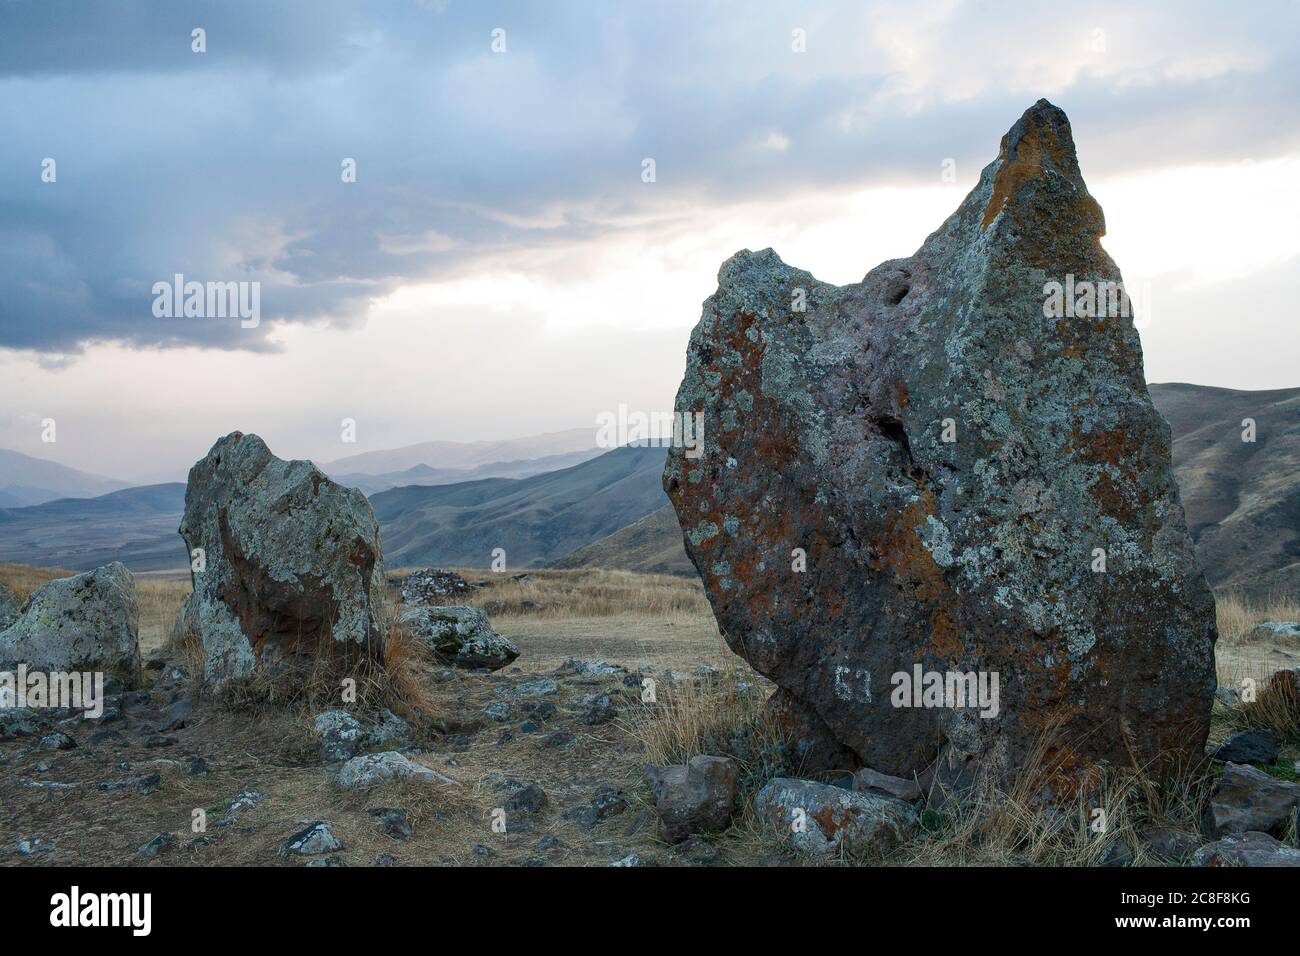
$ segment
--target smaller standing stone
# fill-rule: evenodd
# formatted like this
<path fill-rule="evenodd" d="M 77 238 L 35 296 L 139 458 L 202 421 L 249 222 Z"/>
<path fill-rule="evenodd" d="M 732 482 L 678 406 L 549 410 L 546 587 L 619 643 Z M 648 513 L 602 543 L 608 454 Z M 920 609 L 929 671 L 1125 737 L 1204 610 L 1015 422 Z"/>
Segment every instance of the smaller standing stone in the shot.
<path fill-rule="evenodd" d="M 678 843 L 697 833 L 717 832 L 726 829 L 733 812 L 736 794 L 737 776 L 734 762 L 728 757 L 701 755 L 693 757 L 686 765 L 648 766 L 642 777 L 654 792 L 660 819 L 660 832 L 668 842 Z"/>

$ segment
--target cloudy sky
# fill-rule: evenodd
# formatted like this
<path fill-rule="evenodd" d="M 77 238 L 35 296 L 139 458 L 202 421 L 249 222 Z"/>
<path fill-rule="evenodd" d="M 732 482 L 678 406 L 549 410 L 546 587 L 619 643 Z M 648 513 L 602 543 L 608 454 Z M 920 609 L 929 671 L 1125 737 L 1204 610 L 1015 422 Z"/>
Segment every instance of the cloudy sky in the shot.
<path fill-rule="evenodd" d="M 856 281 L 882 259 L 910 254 L 960 201 L 1012 122 L 1041 95 L 1070 115 L 1085 176 L 1108 216 L 1106 245 L 1139 295 L 1148 379 L 1260 389 L 1300 385 L 1295 312 L 1300 282 L 1300 11 L 1295 2 L 840 2 L 471 3 L 454 0 L 0 2 L 0 446 L 134 481 L 179 476 L 218 436 L 236 428 L 262 434 L 280 456 L 324 459 L 432 439 L 504 438 L 589 425 L 603 409 L 669 409 L 684 365 L 685 343 L 722 260 L 739 249 L 773 246 L 784 259 L 834 283 Z M 180 272 L 187 280 L 261 283 L 261 324 L 247 329 L 235 318 L 156 317 L 152 287 Z M 356 420 L 356 444 L 341 443 L 342 419 Z M 42 444 L 42 420 L 57 421 L 57 443 Z M 644 159 L 655 161 L 655 182 L 643 182 Z M 355 160 L 356 182 L 344 182 L 344 161 Z"/>

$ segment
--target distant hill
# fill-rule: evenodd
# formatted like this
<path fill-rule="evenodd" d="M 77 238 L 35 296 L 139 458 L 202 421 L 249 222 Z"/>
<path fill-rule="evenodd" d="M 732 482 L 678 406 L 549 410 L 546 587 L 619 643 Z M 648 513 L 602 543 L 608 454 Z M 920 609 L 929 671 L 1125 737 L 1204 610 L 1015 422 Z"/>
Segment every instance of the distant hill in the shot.
<path fill-rule="evenodd" d="M 77 470 L 60 464 L 6 449 L 0 449 L 0 507 L 12 508 L 29 506 L 67 497 L 90 498 L 129 487 L 129 483 Z"/>
<path fill-rule="evenodd" d="M 504 548 L 508 568 L 539 567 L 609 534 L 666 505 L 667 499 L 660 484 L 667 449 L 642 446 L 618 448 L 580 465 L 523 479 L 496 478 L 452 485 L 395 488 L 372 496 L 371 502 L 381 526 L 386 566 L 393 567 L 414 565 L 489 566 L 493 549 Z"/>
<path fill-rule="evenodd" d="M 610 535 L 583 547 L 552 563 L 550 567 L 560 569 L 589 567 L 613 570 L 693 576 L 697 573 L 685 552 L 679 522 L 670 504 L 661 508 Z"/>
<path fill-rule="evenodd" d="M 1263 391 L 1243 391 L 1173 383 L 1149 386 L 1154 402 L 1172 427 L 1175 470 L 1188 523 L 1201 564 L 1212 586 L 1236 588 L 1261 599 L 1277 592 L 1295 598 L 1300 592 L 1300 388 Z M 1242 442 L 1242 421 L 1248 417 L 1256 422 L 1256 441 Z"/>
<path fill-rule="evenodd" d="M 59 567 L 82 571 L 119 559 L 134 571 L 180 569 L 190 564 L 183 541 L 177 532 L 184 505 L 185 485 L 180 482 L 127 489 L 92 498 L 65 498 L 30 507 L 0 509 L 0 560 L 44 567 Z"/>
<path fill-rule="evenodd" d="M 396 487 L 411 485 L 442 485 L 497 477 L 523 478 L 572 466 L 604 454 L 606 449 L 593 448 L 585 450 L 514 461 L 493 462 L 472 468 L 437 468 L 422 464 L 400 471 L 376 475 L 361 473 L 335 474 L 330 477 L 341 484 L 359 489 L 368 496 Z"/>
<path fill-rule="evenodd" d="M 439 469 L 472 469 L 493 463 L 516 462 L 575 452 L 591 451 L 598 455 L 595 425 L 589 427 L 506 440 L 466 442 L 432 441 L 391 449 L 362 453 L 316 465 L 330 477 L 339 480 L 338 476 L 362 474 L 386 475 L 423 465 Z"/>
<path fill-rule="evenodd" d="M 1300 592 L 1300 388 L 1265 391 L 1243 391 L 1175 383 L 1148 386 L 1155 406 L 1171 424 L 1175 473 L 1197 554 L 1212 587 L 1238 589 L 1261 599 L 1277 593 L 1296 597 Z M 681 532 L 671 509 L 662 509 L 557 561 L 554 567 L 594 567 L 628 570 L 660 570 L 670 573 L 695 574 L 682 544 Z M 1256 420 L 1256 442 L 1241 442 L 1243 418 Z"/>

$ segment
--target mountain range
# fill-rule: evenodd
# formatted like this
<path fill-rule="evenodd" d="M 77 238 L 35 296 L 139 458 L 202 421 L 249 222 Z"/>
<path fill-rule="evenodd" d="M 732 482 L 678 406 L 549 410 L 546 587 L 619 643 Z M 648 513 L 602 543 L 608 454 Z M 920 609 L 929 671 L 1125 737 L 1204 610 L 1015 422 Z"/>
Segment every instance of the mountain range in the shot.
<path fill-rule="evenodd" d="M 0 448 L 0 508 L 15 508 L 41 504 L 45 502 L 68 497 L 93 497 L 129 487 L 129 483 L 81 471 L 50 461 L 29 456 L 16 451 Z"/>
<path fill-rule="evenodd" d="M 576 429 L 508 442 L 434 442 L 354 456 L 325 465 L 328 474 L 367 493 L 380 523 L 386 563 L 390 568 L 419 565 L 489 567 L 494 548 L 505 549 L 507 567 L 592 567 L 690 575 L 696 573 L 683 552 L 679 527 L 660 485 L 665 449 L 635 445 L 603 453 L 582 444 L 592 442 L 592 431 Z M 1174 466 L 1191 535 L 1210 584 L 1260 597 L 1300 591 L 1300 389 L 1243 391 L 1176 383 L 1150 385 L 1153 401 L 1172 427 Z M 118 559 L 137 571 L 185 568 L 185 549 L 176 532 L 183 508 L 184 484 L 171 483 L 115 491 L 95 497 L 45 501 L 32 507 L 0 507 L 0 560 L 81 569 Z M 66 482 L 114 482 L 58 466 L 35 472 L 25 455 L 22 474 L 53 475 Z M 15 470 L 6 470 L 16 453 L 0 453 L 0 489 L 14 483 Z M 412 456 L 431 453 L 445 450 L 448 458 L 410 463 Z M 1242 441 L 1245 418 L 1254 421 L 1253 441 Z"/>

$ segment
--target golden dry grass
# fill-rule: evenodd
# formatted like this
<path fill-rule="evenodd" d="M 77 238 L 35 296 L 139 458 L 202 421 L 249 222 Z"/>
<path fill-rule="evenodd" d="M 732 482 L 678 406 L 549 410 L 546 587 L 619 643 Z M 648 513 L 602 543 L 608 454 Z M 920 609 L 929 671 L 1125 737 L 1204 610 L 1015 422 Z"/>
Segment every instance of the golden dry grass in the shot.
<path fill-rule="evenodd" d="M 694 620 L 713 616 L 699 580 L 673 576 L 587 569 L 565 570 L 543 570 L 496 574 L 479 570 L 461 570 L 457 572 L 479 588 L 464 602 L 485 609 L 493 619 L 519 617 L 548 620 L 609 617 L 648 617 L 660 620 Z M 391 578 L 399 578 L 416 569 L 407 568 L 388 571 Z"/>

